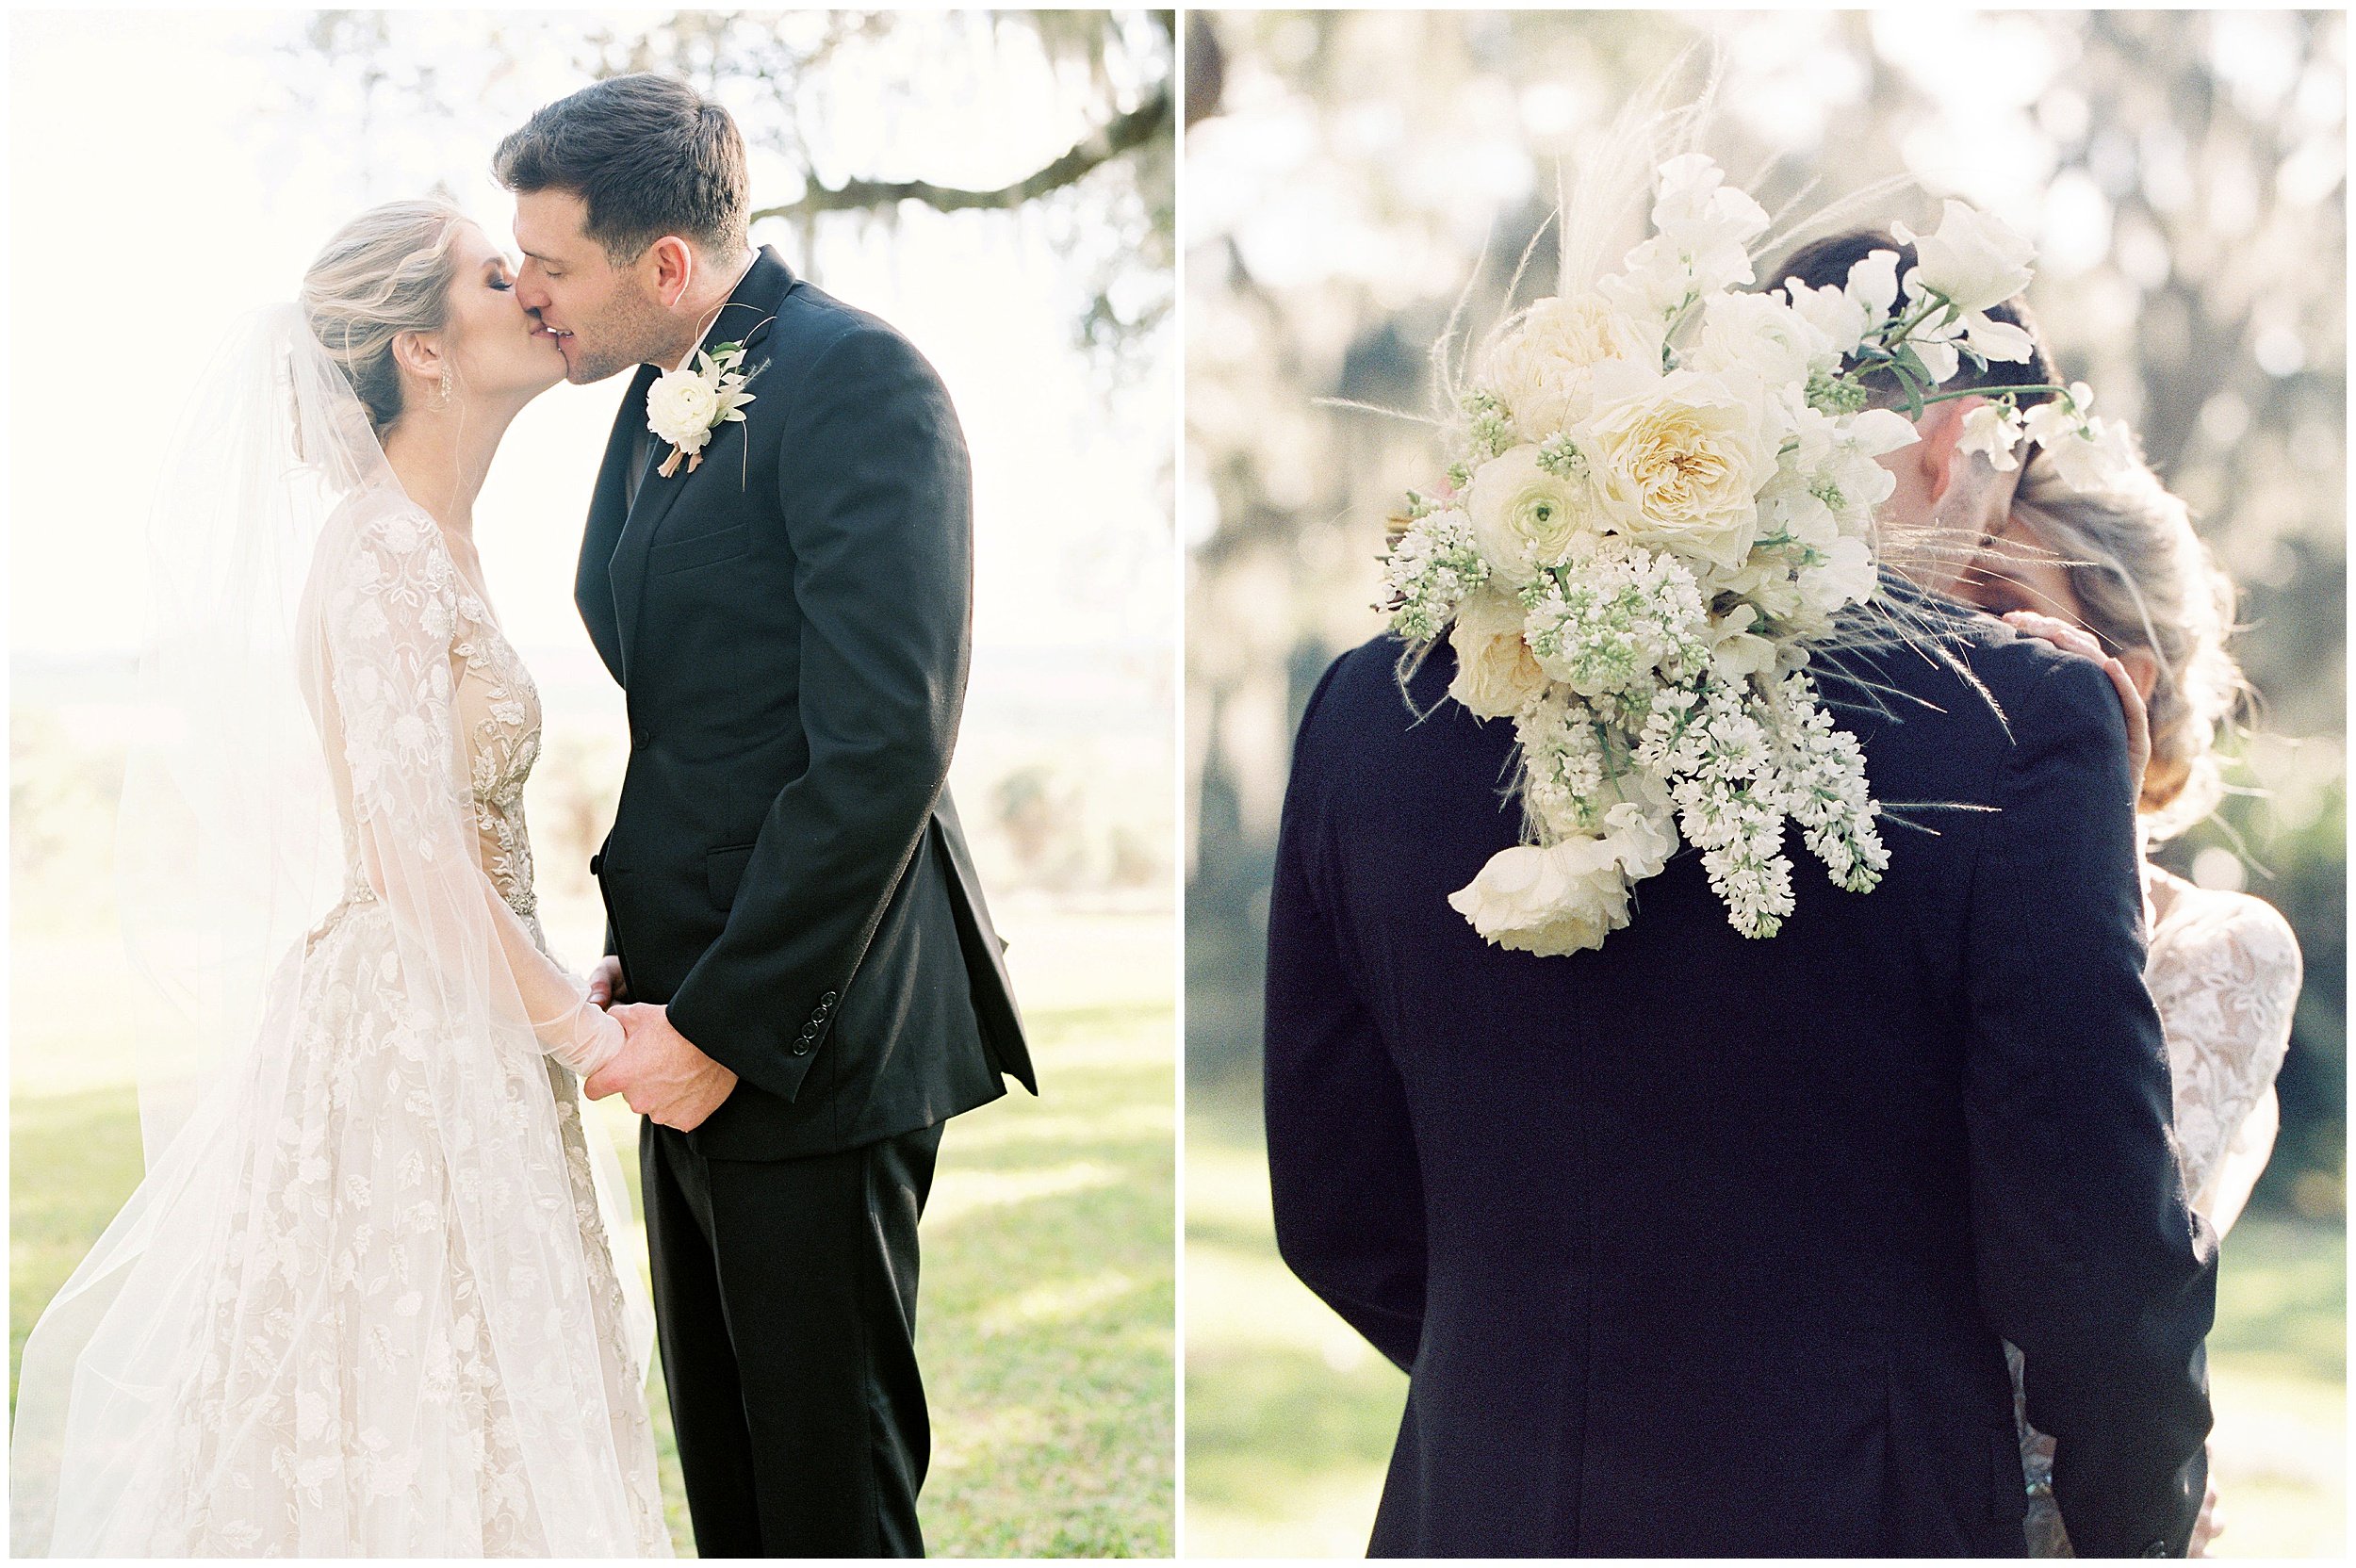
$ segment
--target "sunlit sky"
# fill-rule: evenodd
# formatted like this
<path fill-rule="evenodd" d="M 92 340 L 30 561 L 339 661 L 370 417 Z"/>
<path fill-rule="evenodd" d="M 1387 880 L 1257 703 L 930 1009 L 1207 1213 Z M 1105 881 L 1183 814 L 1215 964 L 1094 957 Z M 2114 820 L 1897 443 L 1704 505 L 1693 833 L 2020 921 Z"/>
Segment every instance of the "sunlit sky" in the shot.
<path fill-rule="evenodd" d="M 361 148 L 347 119 L 322 127 L 271 109 L 298 69 L 321 81 L 324 69 L 272 53 L 296 26 L 289 13 L 18 13 L 10 18 L 11 294 L 10 648 L 20 662 L 126 652 L 138 646 L 144 584 L 141 536 L 176 399 L 237 314 L 291 294 L 303 266 L 340 221 L 367 204 L 443 183 L 506 246 L 510 202 L 486 172 L 495 140 L 538 106 L 587 84 L 562 43 L 587 13 L 523 13 L 496 19 L 524 44 L 515 70 L 493 72 L 481 11 L 402 19 L 428 45 L 455 114 L 381 118 Z M 1176 373 L 1168 346 L 1141 392 L 1111 400 L 1072 341 L 1085 279 L 1050 243 L 1045 217 L 920 212 L 891 225 L 827 224 L 814 259 L 781 224 L 756 231 L 797 270 L 898 325 L 936 365 L 950 387 L 973 453 L 976 488 L 976 682 L 1000 660 L 1174 641 L 1165 466 Z M 476 533 L 503 621 L 536 666 L 577 672 L 593 658 L 569 599 L 575 559 L 595 471 L 627 376 L 588 387 L 557 386 L 514 426 L 477 508 Z M 827 101 L 828 178 L 854 172 L 989 186 L 1018 176 L 1071 144 L 1073 108 L 1029 73 L 931 69 L 900 99 L 877 90 L 905 61 L 853 56 Z M 756 204 L 797 195 L 780 169 L 755 158 Z M 661 13 L 623 13 L 610 19 L 624 33 Z"/>

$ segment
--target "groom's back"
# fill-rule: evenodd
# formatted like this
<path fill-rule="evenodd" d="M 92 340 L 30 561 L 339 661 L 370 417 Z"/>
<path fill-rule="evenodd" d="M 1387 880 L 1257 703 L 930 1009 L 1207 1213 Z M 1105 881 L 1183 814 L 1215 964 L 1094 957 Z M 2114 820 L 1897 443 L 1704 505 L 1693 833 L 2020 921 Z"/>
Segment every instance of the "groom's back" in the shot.
<path fill-rule="evenodd" d="M 1320 688 L 1301 730 L 1272 918 L 1268 1102 L 1280 1229 L 1289 1259 L 1330 1298 L 1364 1296 L 1369 1334 L 1414 1368 L 1415 1383 L 1375 1544 L 1399 1553 L 2019 1553 L 2021 1481 L 2002 1348 L 1980 1310 L 1973 1245 L 1971 1031 L 1992 919 L 2034 928 L 2037 908 L 1989 909 L 1975 896 L 1974 876 L 2007 767 L 2054 736 L 2095 746 L 2120 724 L 2102 677 L 1994 626 L 1954 619 L 1946 634 L 1988 695 L 1945 662 L 1906 646 L 1847 661 L 1879 693 L 1827 676 L 1824 692 L 1863 743 L 1891 858 L 1882 888 L 1868 896 L 1841 892 L 1792 837 L 1796 907 L 1773 940 L 1737 936 L 1693 853 L 1638 888 L 1635 919 L 1595 952 L 1546 959 L 1487 947 L 1445 900 L 1519 835 L 1518 807 L 1504 797 L 1512 727 L 1479 722 L 1444 696 L 1453 661 L 1439 647 L 1401 698 L 1388 638 L 1344 655 Z M 2055 805 L 2053 874 L 2084 874 L 2086 821 Z M 1361 1124 L 1331 1149 L 1302 1128 L 1321 1102 Z M 1415 1243 L 1424 1250 L 1420 1302 L 1389 1301 Z M 1364 1011 L 1356 1023 L 1324 1012 L 1316 996 L 1340 979 Z M 1386 1196 L 1414 1239 L 1383 1256 Z M 1357 1025 L 1374 1055 L 1355 1084 L 1346 1038 Z M 1349 1194 L 1329 1215 L 1310 1189 L 1327 1182 Z M 2067 974 L 2021 972 L 2022 986 L 2068 985 Z M 1410 1145 L 1415 1192 L 1391 1169 Z"/>

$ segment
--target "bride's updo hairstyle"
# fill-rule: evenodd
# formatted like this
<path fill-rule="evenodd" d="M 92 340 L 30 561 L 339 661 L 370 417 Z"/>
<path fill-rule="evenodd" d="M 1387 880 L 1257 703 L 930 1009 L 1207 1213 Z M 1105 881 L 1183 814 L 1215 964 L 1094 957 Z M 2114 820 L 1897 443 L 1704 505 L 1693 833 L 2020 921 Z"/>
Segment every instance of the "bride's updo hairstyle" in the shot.
<path fill-rule="evenodd" d="M 310 331 L 353 388 L 380 439 L 402 413 L 402 388 L 392 342 L 402 333 L 438 331 L 446 325 L 455 268 L 452 246 L 466 216 L 454 203 L 435 196 L 387 203 L 363 212 L 335 234 L 306 270 L 297 298 Z"/>
<path fill-rule="evenodd" d="M 2152 751 L 2137 806 L 2154 838 L 2170 838 L 2210 815 L 2223 796 L 2216 740 L 2249 688 L 2226 643 L 2233 624 L 2235 590 L 2193 530 L 2187 507 L 2139 462 L 2130 482 L 2114 492 L 2091 495 L 2073 490 L 2041 449 L 2032 447 L 2026 457 L 2013 510 L 2065 564 L 2088 629 L 2112 652 L 2139 646 L 2151 652 L 2158 672 L 2148 704 Z"/>

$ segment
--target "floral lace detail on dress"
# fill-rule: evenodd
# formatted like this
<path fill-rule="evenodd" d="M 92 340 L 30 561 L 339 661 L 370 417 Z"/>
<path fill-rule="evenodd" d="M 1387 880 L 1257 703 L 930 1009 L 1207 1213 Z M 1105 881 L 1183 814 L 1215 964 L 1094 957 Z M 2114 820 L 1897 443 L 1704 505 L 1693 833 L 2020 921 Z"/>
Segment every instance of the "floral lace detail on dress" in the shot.
<path fill-rule="evenodd" d="M 2162 872 L 2153 874 L 2168 902 L 2155 923 L 2148 948 L 2146 980 L 2163 1024 L 2172 1083 L 2174 1137 L 2184 1186 L 2196 1212 L 2208 1216 L 2225 1156 L 2263 1109 L 2284 1057 L 2302 979 L 2302 959 L 2289 923 L 2268 904 L 2242 893 L 2204 890 Z M 2022 1356 L 2006 1344 L 2030 1504 L 2027 1526 L 2031 1556 L 2071 1556 L 2065 1529 L 2051 1492 L 2054 1440 L 2029 1426 L 2022 1388 Z"/>
<path fill-rule="evenodd" d="M 108 1438 L 69 1454 L 56 1549 L 95 1556 L 669 1556 L 652 1433 L 622 1283 L 598 1200 L 576 1078 L 535 1033 L 577 1000 L 577 985 L 551 958 L 536 918 L 521 794 L 539 747 L 540 702 L 521 662 L 464 580 L 436 527 L 410 506 L 332 527 L 319 547 L 320 653 L 306 678 L 343 815 L 348 895 L 277 972 L 253 1055 L 221 1086 L 200 1138 L 180 1139 L 140 1189 L 154 1224 L 123 1294 L 140 1320 L 94 1337 L 82 1364 L 95 1381 Z"/>

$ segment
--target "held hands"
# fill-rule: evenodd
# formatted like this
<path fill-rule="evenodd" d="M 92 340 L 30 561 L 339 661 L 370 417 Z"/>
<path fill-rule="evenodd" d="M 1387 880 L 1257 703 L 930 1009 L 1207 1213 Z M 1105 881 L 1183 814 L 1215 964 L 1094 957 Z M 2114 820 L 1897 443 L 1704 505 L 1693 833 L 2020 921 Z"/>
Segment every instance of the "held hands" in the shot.
<path fill-rule="evenodd" d="M 667 1009 L 660 1004 L 623 1004 L 609 1008 L 609 1016 L 620 1022 L 625 1037 L 621 1050 L 587 1080 L 583 1091 L 594 1101 L 620 1092 L 633 1111 L 681 1132 L 693 1131 L 720 1107 L 736 1086 L 737 1074 L 703 1054 L 667 1022 Z M 592 979 L 593 1000 L 605 966 Z"/>
<path fill-rule="evenodd" d="M 2146 702 L 2123 662 L 2105 654 L 2092 634 L 2061 619 L 2029 611 L 2017 611 L 2005 614 L 2001 618 L 2019 634 L 2045 641 L 2057 648 L 2101 663 L 2119 695 L 2126 724 L 2131 772 L 2135 797 L 2140 800 L 2144 776 L 2150 760 L 2151 746 Z"/>
<path fill-rule="evenodd" d="M 609 1008 L 615 1002 L 628 1002 L 631 1000 L 623 979 L 620 962 L 616 956 L 607 955 L 601 958 L 590 973 L 588 980 L 588 1000 L 599 1008 Z"/>

